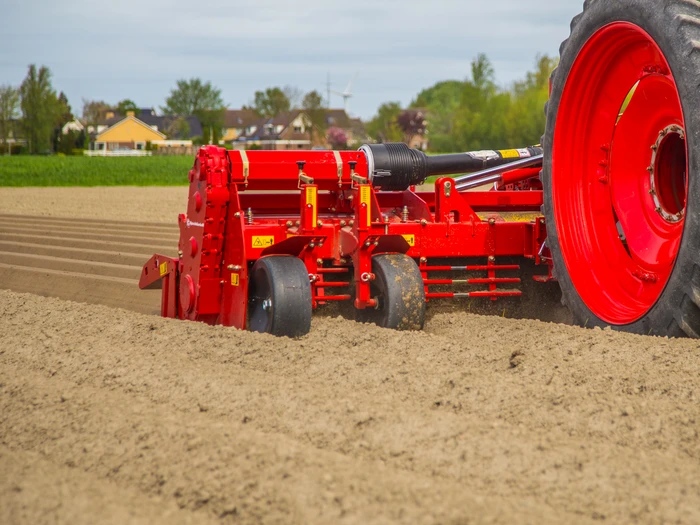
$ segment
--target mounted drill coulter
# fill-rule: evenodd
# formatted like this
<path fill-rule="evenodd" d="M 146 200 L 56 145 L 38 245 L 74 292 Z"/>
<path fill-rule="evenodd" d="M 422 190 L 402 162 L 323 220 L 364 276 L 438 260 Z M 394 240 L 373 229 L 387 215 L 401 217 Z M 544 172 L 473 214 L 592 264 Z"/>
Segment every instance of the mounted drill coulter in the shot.
<path fill-rule="evenodd" d="M 430 156 L 401 144 L 367 144 L 358 151 L 230 151 L 214 146 L 201 147 L 189 176 L 188 212 L 179 216 L 180 236 L 178 259 L 155 254 L 143 267 L 141 288 L 162 286 L 162 315 L 294 337 L 309 332 L 312 311 L 333 302 L 350 301 L 363 319 L 394 329 L 422 329 L 427 302 L 467 297 L 493 301 L 522 295 L 519 257 L 542 269 L 533 278 L 539 282 L 557 281 L 576 322 L 586 326 L 605 326 L 645 334 L 700 336 L 700 182 L 700 5 L 692 1 L 592 0 L 574 20 L 570 38 L 562 45 L 560 64 L 552 76 L 543 147 Z M 430 176 L 438 176 L 433 189 L 423 190 L 418 186 Z"/>

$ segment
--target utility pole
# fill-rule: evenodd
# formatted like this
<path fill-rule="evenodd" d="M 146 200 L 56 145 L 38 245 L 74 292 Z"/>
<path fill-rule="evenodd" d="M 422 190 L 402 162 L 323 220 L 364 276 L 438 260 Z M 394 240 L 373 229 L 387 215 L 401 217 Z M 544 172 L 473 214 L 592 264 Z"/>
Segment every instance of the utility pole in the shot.
<path fill-rule="evenodd" d="M 330 72 L 328 72 L 327 77 L 327 81 L 326 85 L 327 89 L 327 109 L 330 109 L 331 101 L 330 103 L 331 89 Z"/>

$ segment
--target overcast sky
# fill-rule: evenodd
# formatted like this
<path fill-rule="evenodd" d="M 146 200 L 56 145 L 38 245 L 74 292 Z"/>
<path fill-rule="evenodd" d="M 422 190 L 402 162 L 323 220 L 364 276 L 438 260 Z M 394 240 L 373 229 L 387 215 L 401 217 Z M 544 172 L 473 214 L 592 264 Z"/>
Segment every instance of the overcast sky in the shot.
<path fill-rule="evenodd" d="M 471 60 L 480 52 L 485 52 L 494 64 L 498 83 L 506 86 L 532 68 L 538 52 L 556 56 L 560 42 L 568 35 L 570 19 L 581 9 L 582 0 L 405 0 L 295 1 L 273 0 L 233 1 L 215 0 L 123 0 L 108 2 L 81 0 L 0 0 L 0 84 L 20 84 L 30 63 L 43 64 L 52 69 L 54 89 L 65 92 L 75 113 L 80 113 L 83 98 L 105 100 L 111 104 L 128 97 L 142 107 L 161 106 L 177 79 L 197 77 L 210 81 L 221 90 L 225 104 L 234 109 L 253 100 L 254 91 L 271 86 L 293 85 L 305 91 L 316 89 L 325 97 L 328 73 L 335 90 L 342 91 L 357 72 L 349 111 L 354 115 L 369 119 L 382 102 L 395 100 L 405 105 L 421 90 L 441 80 L 467 78 Z M 332 107 L 342 107 L 342 98 L 332 94 Z"/>

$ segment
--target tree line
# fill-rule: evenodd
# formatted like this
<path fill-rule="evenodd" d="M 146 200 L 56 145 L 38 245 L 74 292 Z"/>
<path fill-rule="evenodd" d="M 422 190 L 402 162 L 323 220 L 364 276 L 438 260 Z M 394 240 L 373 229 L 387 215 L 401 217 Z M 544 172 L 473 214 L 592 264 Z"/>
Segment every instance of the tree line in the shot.
<path fill-rule="evenodd" d="M 480 54 L 471 62 L 471 75 L 463 81 L 453 80 L 439 82 L 429 88 L 422 90 L 410 104 L 409 108 L 425 109 L 430 150 L 437 152 L 466 151 L 520 147 L 539 143 L 545 126 L 544 105 L 548 98 L 549 77 L 558 60 L 545 55 L 536 57 L 534 70 L 527 72 L 524 79 L 515 82 L 507 88 L 498 87 L 495 81 L 495 72 L 492 64 L 485 54 Z M 376 116 L 367 123 L 367 133 L 380 142 L 400 141 L 420 130 L 424 123 L 408 121 L 399 102 L 389 102 L 381 105 Z"/>
<path fill-rule="evenodd" d="M 430 150 L 437 152 L 464 151 L 522 146 L 538 143 L 545 124 L 543 108 L 548 96 L 548 79 L 557 61 L 545 55 L 537 57 L 534 70 L 527 72 L 524 78 L 505 88 L 496 85 L 494 66 L 484 54 L 480 54 L 472 61 L 470 76 L 463 81 L 453 80 L 441 81 L 419 93 L 406 109 L 421 109 L 425 114 L 425 120 L 414 120 L 398 102 L 388 102 L 381 105 L 372 119 L 365 124 L 368 136 L 379 142 L 408 141 L 413 134 L 428 133 Z M 11 133 L 25 137 L 28 153 L 65 152 L 88 146 L 89 138 L 85 132 L 72 131 L 67 134 L 61 132 L 63 126 L 75 117 L 64 93 L 56 94 L 51 83 L 51 72 L 47 67 L 30 65 L 26 76 L 19 87 L 0 85 L 0 140 L 9 149 L 7 139 Z M 188 124 L 184 117 L 194 115 L 200 119 L 203 131 L 200 143 L 218 143 L 223 131 L 225 108 L 220 89 L 198 78 L 178 80 L 160 109 L 162 114 L 174 117 L 171 129 L 163 130 L 168 135 L 189 135 Z M 305 93 L 291 85 L 256 91 L 251 102 L 243 107 L 263 118 L 271 118 L 294 109 L 303 109 L 312 133 L 333 142 L 343 143 L 342 130 L 326 129 L 325 104 L 321 95 L 316 90 Z M 134 101 L 126 98 L 113 105 L 101 100 L 83 100 L 82 118 L 86 128 L 104 121 L 108 111 L 115 110 L 122 115 L 139 109 Z"/>
<path fill-rule="evenodd" d="M 63 93 L 57 94 L 52 86 L 50 70 L 45 66 L 37 67 L 32 64 L 20 86 L 0 85 L 0 141 L 7 152 L 10 147 L 7 138 L 20 136 L 26 140 L 29 154 L 60 152 L 68 154 L 75 149 L 87 148 L 89 141 L 87 131 L 73 131 L 63 134 L 61 129 L 75 118 L 67 99 Z M 185 117 L 195 115 L 202 125 L 203 137 L 197 137 L 199 143 L 217 143 L 222 135 L 226 108 L 221 95 L 221 90 L 198 78 L 178 80 L 160 108 L 161 114 L 173 117 L 170 129 L 162 130 L 167 136 L 180 135 L 189 136 L 189 125 Z M 255 92 L 253 101 L 243 109 L 250 109 L 260 117 L 273 117 L 292 109 L 304 108 L 312 133 L 325 134 L 325 122 L 323 98 L 316 90 L 305 94 L 296 88 L 287 86 L 283 88 L 275 87 Z M 108 112 L 113 111 L 126 116 L 130 110 L 138 115 L 139 108 L 135 102 L 126 98 L 112 105 L 103 100 L 82 100 L 82 121 L 86 128 L 96 129 L 99 123 L 105 122 Z"/>
<path fill-rule="evenodd" d="M 51 74 L 49 69 L 43 66 L 39 68 L 30 64 L 27 75 L 19 87 L 8 85 L 0 85 L 0 138 L 8 151 L 10 147 L 7 140 L 10 135 L 21 135 L 26 139 L 28 151 L 32 153 L 42 153 L 61 150 L 61 127 L 72 119 L 71 110 L 66 97 L 62 92 L 57 95 L 51 84 Z"/>

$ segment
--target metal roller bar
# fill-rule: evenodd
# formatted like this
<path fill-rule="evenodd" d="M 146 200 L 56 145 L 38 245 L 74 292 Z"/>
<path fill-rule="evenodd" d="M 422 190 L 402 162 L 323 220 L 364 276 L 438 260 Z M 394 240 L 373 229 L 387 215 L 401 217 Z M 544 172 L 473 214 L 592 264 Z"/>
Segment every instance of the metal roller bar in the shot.
<path fill-rule="evenodd" d="M 478 271 L 519 270 L 521 266 L 517 265 L 475 265 L 471 266 L 430 266 L 419 268 L 423 271 L 429 272 L 432 271 Z"/>
<path fill-rule="evenodd" d="M 454 178 L 455 188 L 460 191 L 490 183 L 500 181 L 501 177 L 503 173 L 517 169 L 531 167 L 542 162 L 543 155 L 539 154 L 532 157 L 518 160 L 511 163 L 486 169 L 481 171 L 459 177 Z"/>

